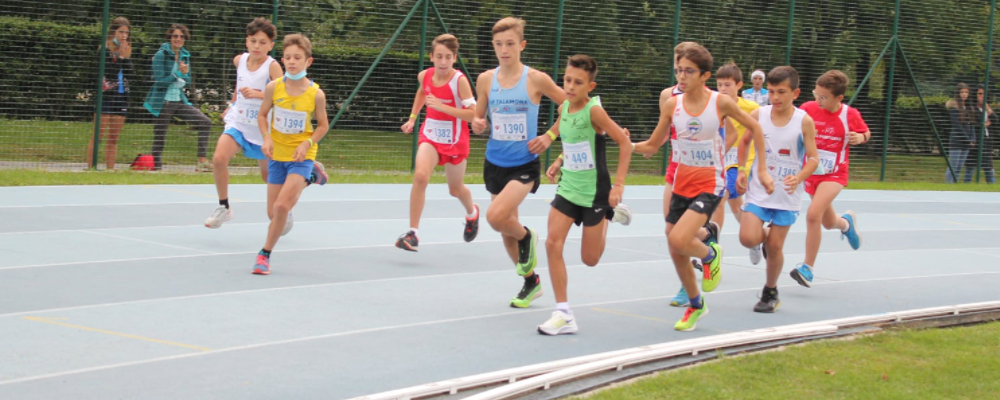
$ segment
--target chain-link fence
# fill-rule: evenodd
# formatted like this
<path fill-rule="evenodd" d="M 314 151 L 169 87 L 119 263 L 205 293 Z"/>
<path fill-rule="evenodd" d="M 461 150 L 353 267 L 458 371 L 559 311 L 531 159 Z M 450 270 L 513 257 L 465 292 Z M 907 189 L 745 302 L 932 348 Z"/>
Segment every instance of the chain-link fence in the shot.
<path fill-rule="evenodd" d="M 948 168 L 971 171 L 970 180 L 991 179 L 994 154 L 988 125 L 1000 120 L 985 118 L 977 105 L 978 87 L 989 101 L 998 82 L 992 59 L 995 0 L 945 0 L 797 1 L 793 0 L 631 1 L 594 2 L 569 0 L 501 1 L 432 0 L 314 1 L 297 0 L 204 2 L 191 0 L 80 0 L 68 3 L 51 0 L 9 0 L 0 5 L 0 75 L 0 167 L 90 168 L 125 168 L 138 154 L 152 151 L 155 117 L 143 106 L 152 84 L 151 59 L 165 42 L 166 29 L 175 22 L 188 26 L 191 82 L 182 89 L 191 103 L 212 121 L 206 153 L 209 158 L 224 127 L 219 116 L 235 87 L 234 56 L 245 51 L 245 25 L 255 17 L 269 17 L 278 27 L 276 58 L 283 35 L 301 31 L 313 40 L 315 61 L 308 74 L 326 91 L 333 129 L 320 149 L 319 159 L 335 170 L 346 172 L 409 172 L 415 141 L 398 128 L 406 121 L 417 85 L 416 78 L 431 37 L 447 31 L 459 37 L 461 66 L 473 76 L 497 65 L 491 42 L 491 27 L 497 19 L 513 14 L 528 21 L 524 63 L 560 77 L 567 56 L 583 52 L 597 58 L 600 67 L 597 90 L 608 112 L 638 140 L 651 132 L 657 121 L 659 92 L 673 83 L 671 53 L 678 41 L 698 41 L 715 56 L 715 68 L 734 60 L 742 70 L 747 90 L 752 70 L 790 64 L 800 71 L 803 91 L 797 102 L 809 101 L 815 79 L 829 68 L 843 70 L 852 80 L 846 97 L 860 110 L 873 133 L 873 141 L 852 149 L 852 179 L 942 182 Z M 194 170 L 199 157 L 200 126 L 173 120 L 165 137 L 164 170 Z M 123 60 L 101 56 L 114 35 L 116 16 L 130 20 L 130 68 L 123 70 L 123 86 L 115 78 Z M 633 159 L 635 173 L 662 174 L 666 151 L 652 160 Z M 473 137 L 469 173 L 479 173 L 484 152 L 485 137 Z M 553 109 L 546 99 L 539 123 L 541 132 L 550 124 Z M 960 108 L 959 82 L 969 86 L 968 108 Z M 94 150 L 87 150 L 101 124 L 108 129 Z M 122 115 L 108 114 L 108 99 L 124 104 Z M 237 157 L 232 165 L 251 167 L 255 162 Z M 117 152 L 108 151 L 116 135 Z M 608 150 L 613 163 L 618 151 Z"/>

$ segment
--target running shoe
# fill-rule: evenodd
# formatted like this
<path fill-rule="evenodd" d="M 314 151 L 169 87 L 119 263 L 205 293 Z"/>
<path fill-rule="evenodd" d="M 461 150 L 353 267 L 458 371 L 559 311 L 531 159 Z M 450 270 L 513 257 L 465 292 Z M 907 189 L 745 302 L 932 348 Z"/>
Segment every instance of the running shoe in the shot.
<path fill-rule="evenodd" d="M 537 264 L 537 257 L 536 250 L 538 238 L 537 233 L 532 229 L 525 227 L 527 230 L 530 237 L 526 244 L 519 241 L 518 246 L 518 261 L 516 267 L 517 273 L 521 276 L 527 276 L 531 274 Z"/>
<path fill-rule="evenodd" d="M 797 267 L 790 272 L 791 277 L 797 282 L 801 285 L 808 288 L 810 287 L 813 279 L 813 275 L 812 268 L 808 265 L 803 263 L 799 263 Z"/>
<path fill-rule="evenodd" d="M 398 248 L 409 251 L 417 252 L 419 240 L 415 232 L 410 230 L 405 233 L 399 236 L 396 242 L 395 246 Z"/>
<path fill-rule="evenodd" d="M 542 295 L 540 280 L 540 276 L 536 274 L 531 277 L 524 280 L 524 284 L 517 296 L 510 301 L 510 307 L 515 308 L 525 308 L 529 307 L 532 301 Z"/>
<path fill-rule="evenodd" d="M 682 286 L 676 296 L 671 300 L 670 305 L 676 307 L 684 307 L 688 305 L 690 300 L 686 291 L 684 287 Z"/>
<path fill-rule="evenodd" d="M 288 234 L 292 229 L 294 225 L 294 222 L 293 217 L 291 212 L 289 212 L 284 226 L 282 231 L 281 236 L 284 236 Z"/>
<path fill-rule="evenodd" d="M 700 318 L 708 314 L 708 309 L 706 301 L 703 296 L 702 301 L 702 308 L 696 309 L 688 307 L 684 315 L 675 325 L 675 330 L 680 331 L 692 331 L 696 328 L 696 324 Z"/>
<path fill-rule="evenodd" d="M 623 203 L 619 203 L 614 209 L 614 215 L 611 222 L 617 222 L 624 226 L 628 226 L 632 220 L 632 213 L 630 209 L 627 205 Z"/>
<path fill-rule="evenodd" d="M 700 259 L 694 258 L 691 260 L 692 266 L 696 271 L 702 272 L 703 270 L 703 265 Z"/>
<path fill-rule="evenodd" d="M 314 167 L 313 171 L 314 179 L 314 183 L 315 183 L 321 186 L 324 185 L 328 182 L 329 176 L 325 169 L 324 165 L 318 161 L 314 161 Z"/>
<path fill-rule="evenodd" d="M 465 242 L 472 242 L 477 236 L 479 228 L 479 219 L 480 215 L 479 212 L 480 210 L 478 204 L 474 204 L 475 213 L 476 217 L 473 219 L 465 218 L 465 227 L 464 231 L 463 236 Z"/>
<path fill-rule="evenodd" d="M 708 236 L 707 236 L 705 241 L 702 242 L 707 245 L 713 242 L 718 243 L 719 239 L 718 237 L 720 228 L 718 224 L 713 221 L 709 221 L 705 226 L 708 232 Z"/>
<path fill-rule="evenodd" d="M 541 334 L 552 336 L 563 334 L 569 334 L 576 333 L 578 329 L 574 316 L 565 313 L 560 310 L 556 310 L 546 322 L 537 327 L 537 331 Z"/>
<path fill-rule="evenodd" d="M 778 297 L 778 292 L 776 288 L 769 288 L 765 286 L 758 303 L 754 306 L 754 311 L 760 313 L 774 313 L 780 306 L 780 301 Z"/>
<path fill-rule="evenodd" d="M 208 228 L 212 229 L 216 229 L 220 227 L 225 222 L 230 221 L 233 217 L 231 209 L 228 208 L 220 204 L 213 212 L 211 216 L 206 219 L 204 225 Z"/>
<path fill-rule="evenodd" d="M 848 221 L 849 227 L 847 231 L 842 233 L 841 240 L 842 240 L 846 237 L 852 249 L 857 250 L 859 249 L 862 243 L 862 238 L 857 227 L 857 218 L 854 212 L 848 209 L 841 217 Z"/>
<path fill-rule="evenodd" d="M 255 265 L 252 273 L 259 275 L 270 275 L 269 257 L 259 254 L 257 256 Z"/>
<path fill-rule="evenodd" d="M 749 256 L 750 260 L 753 265 L 758 265 L 763 257 L 763 243 L 749 249 Z"/>
<path fill-rule="evenodd" d="M 715 252 L 715 257 L 708 266 L 704 266 L 703 272 L 702 289 L 705 292 L 710 292 L 714 291 L 721 281 L 721 262 L 723 254 L 722 246 L 714 242 L 709 245 Z"/>

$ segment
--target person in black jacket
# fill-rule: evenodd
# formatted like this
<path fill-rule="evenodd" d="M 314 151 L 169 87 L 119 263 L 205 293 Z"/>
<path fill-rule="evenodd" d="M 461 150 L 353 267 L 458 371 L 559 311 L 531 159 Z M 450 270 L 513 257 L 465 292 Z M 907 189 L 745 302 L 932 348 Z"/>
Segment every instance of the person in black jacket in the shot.
<path fill-rule="evenodd" d="M 954 98 L 946 102 L 946 107 L 949 111 L 952 127 L 948 150 L 948 160 L 953 171 L 946 171 L 946 183 L 957 183 L 957 178 L 969 154 L 970 150 L 975 144 L 974 140 L 973 122 L 975 118 L 974 108 L 969 98 L 969 87 L 964 83 L 957 83 Z"/>
<path fill-rule="evenodd" d="M 106 59 L 103 80 L 103 94 L 100 129 L 101 135 L 101 141 L 105 143 L 105 162 L 108 170 L 114 170 L 117 149 L 117 142 L 125 120 L 128 108 L 129 88 L 128 77 L 132 75 L 133 69 L 131 58 L 131 24 L 125 17 L 116 17 L 111 23 L 106 40 Z M 94 139 L 92 135 L 86 153 L 88 167 L 93 164 Z"/>
<path fill-rule="evenodd" d="M 996 118 L 988 102 L 985 101 L 985 87 L 981 85 L 977 88 L 976 97 L 977 101 L 975 109 L 975 118 L 973 127 L 976 134 L 974 140 L 978 146 L 981 134 L 985 136 L 982 139 L 982 162 L 981 164 L 986 183 L 991 184 L 995 184 L 995 173 L 993 161 L 993 156 L 992 137 L 989 130 L 993 122 Z M 972 179 L 978 157 L 979 149 L 973 148 L 965 162 L 966 170 L 963 181 L 967 183 L 972 182 Z"/>

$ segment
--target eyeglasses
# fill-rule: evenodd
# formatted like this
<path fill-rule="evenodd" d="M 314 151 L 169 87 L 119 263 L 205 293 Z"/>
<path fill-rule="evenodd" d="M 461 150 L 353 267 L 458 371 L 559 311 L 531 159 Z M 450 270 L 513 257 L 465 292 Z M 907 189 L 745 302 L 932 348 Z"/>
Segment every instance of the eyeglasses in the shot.
<path fill-rule="evenodd" d="M 817 91 L 813 90 L 812 92 L 813 96 L 818 100 L 816 101 L 825 101 L 829 99 L 827 97 L 818 95 Z"/>
<path fill-rule="evenodd" d="M 700 74 L 706 72 L 706 71 L 698 69 L 681 69 L 677 68 L 679 69 L 674 69 L 674 73 L 679 76 L 684 75 L 692 75 L 697 73 Z"/>
<path fill-rule="evenodd" d="M 116 31 L 117 32 L 115 33 L 128 35 L 132 32 L 128 31 Z"/>
<path fill-rule="evenodd" d="M 172 38 L 180 38 L 185 39 L 185 35 L 181 34 L 174 34 L 169 36 Z"/>

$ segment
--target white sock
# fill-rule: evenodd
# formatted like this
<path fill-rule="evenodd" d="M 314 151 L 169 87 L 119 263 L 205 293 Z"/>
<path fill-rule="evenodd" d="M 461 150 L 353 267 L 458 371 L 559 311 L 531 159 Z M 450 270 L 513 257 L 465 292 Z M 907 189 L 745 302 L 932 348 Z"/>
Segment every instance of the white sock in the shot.
<path fill-rule="evenodd" d="M 568 302 L 557 302 L 556 306 L 557 310 L 569 315 L 572 315 L 572 312 L 569 307 Z"/>
<path fill-rule="evenodd" d="M 416 237 L 418 234 L 418 228 L 411 227 L 410 229 L 414 234 Z"/>
<path fill-rule="evenodd" d="M 478 211 L 475 206 L 474 208 L 473 206 L 473 213 L 469 214 L 467 214 L 466 219 L 471 220 L 473 220 L 477 218 L 478 216 Z"/>
<path fill-rule="evenodd" d="M 850 220 L 849 222 L 846 218 L 840 217 L 845 221 L 846 227 L 840 231 L 843 233 L 847 233 L 850 229 Z"/>

